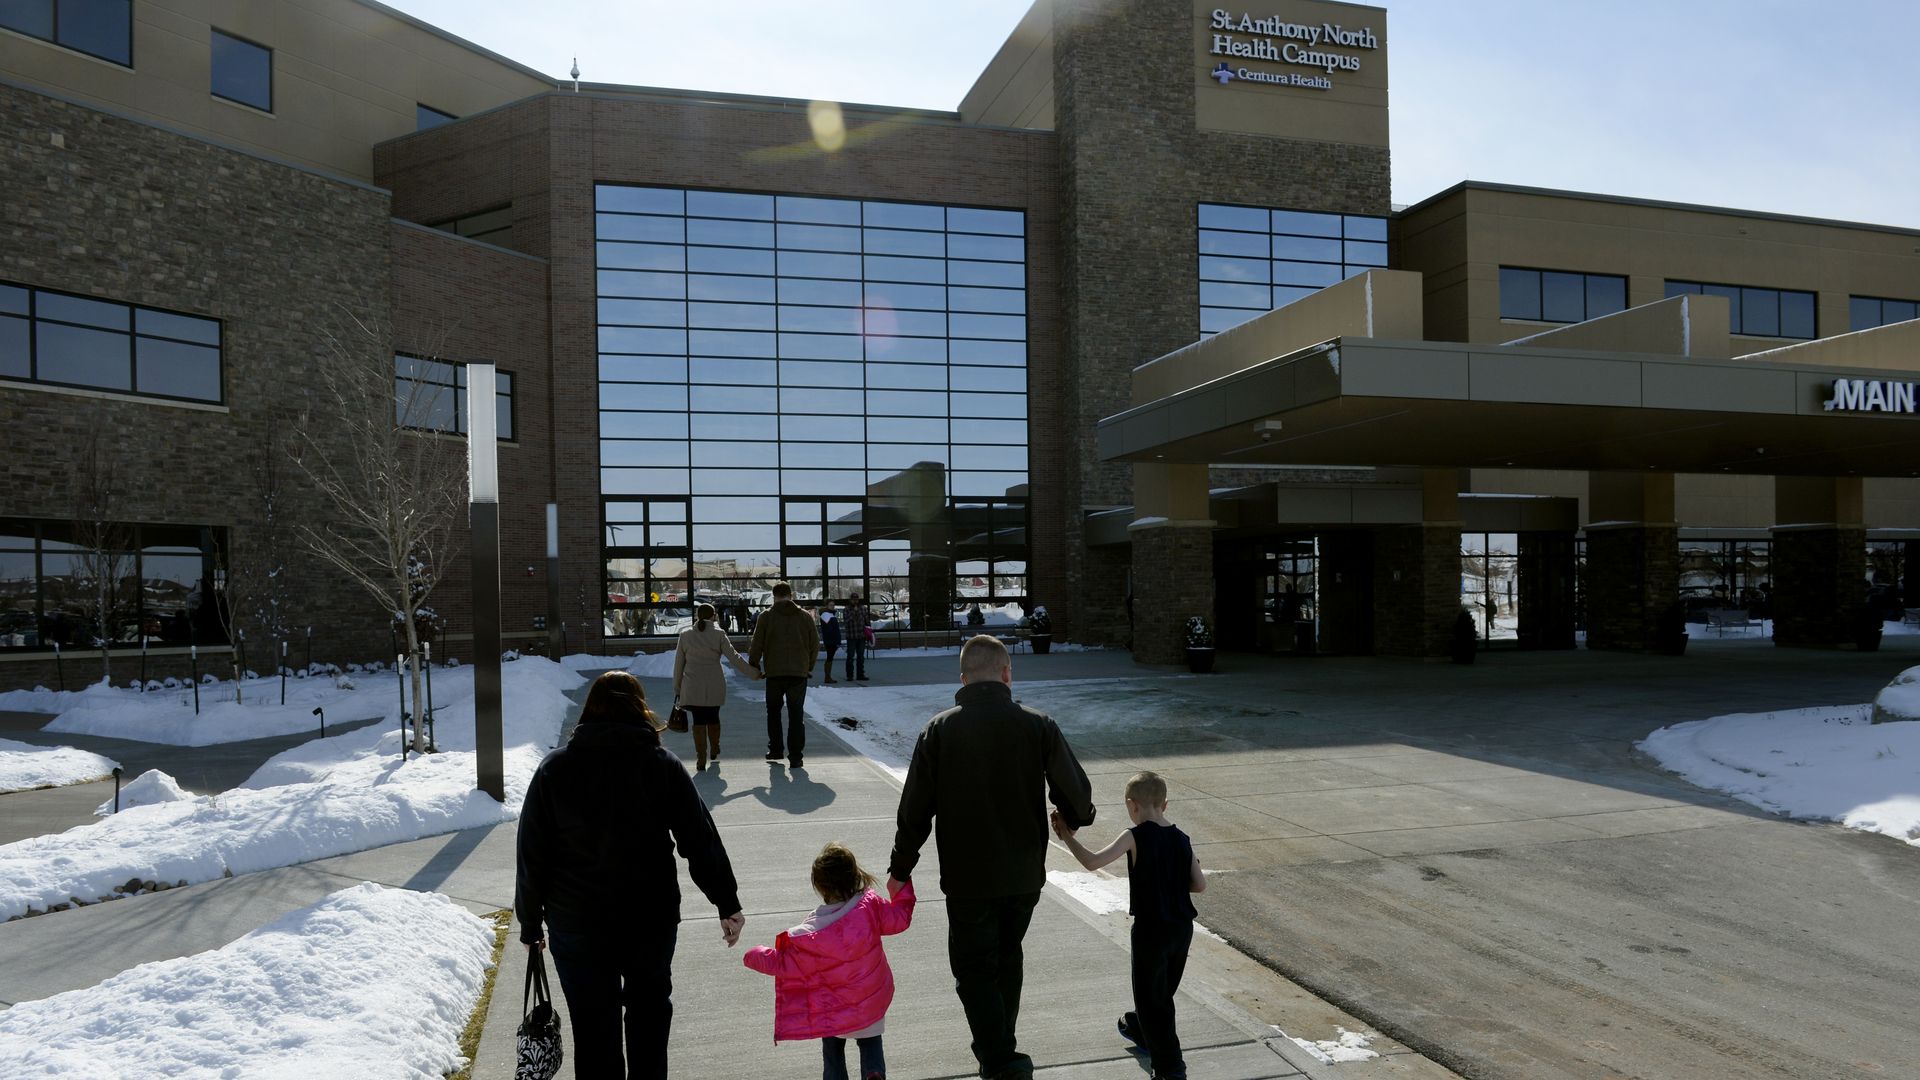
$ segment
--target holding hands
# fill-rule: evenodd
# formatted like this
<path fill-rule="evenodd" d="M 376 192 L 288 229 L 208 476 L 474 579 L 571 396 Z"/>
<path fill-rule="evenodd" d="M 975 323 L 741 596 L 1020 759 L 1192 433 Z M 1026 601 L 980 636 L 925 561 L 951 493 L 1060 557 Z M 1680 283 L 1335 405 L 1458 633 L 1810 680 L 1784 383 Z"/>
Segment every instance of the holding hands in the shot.
<path fill-rule="evenodd" d="M 1055 810 L 1050 815 L 1050 825 L 1056 837 L 1063 841 L 1071 839 L 1075 834 L 1077 830 L 1067 826 L 1063 817 L 1059 811 Z"/>
<path fill-rule="evenodd" d="M 731 915 L 720 918 L 723 939 L 729 947 L 736 945 L 740 937 L 746 920 L 743 911 L 738 911 Z"/>

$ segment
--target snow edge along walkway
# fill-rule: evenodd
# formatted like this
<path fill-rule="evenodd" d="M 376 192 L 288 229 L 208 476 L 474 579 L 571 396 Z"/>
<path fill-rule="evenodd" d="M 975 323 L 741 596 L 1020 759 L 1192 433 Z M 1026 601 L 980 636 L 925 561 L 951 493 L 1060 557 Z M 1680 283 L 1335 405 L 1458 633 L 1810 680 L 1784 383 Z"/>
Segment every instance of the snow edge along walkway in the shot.
<path fill-rule="evenodd" d="M 466 1065 L 458 1044 L 492 961 L 495 929 L 445 896 L 362 883 L 274 921 L 219 949 L 134 967 L 90 987 L 16 1005 L 0 1014 L 0 1075 L 100 1075 L 103 1067 L 120 1076 L 296 1076 L 311 1078 L 435 1080 Z"/>
<path fill-rule="evenodd" d="M 85 783 L 109 777 L 118 765 L 116 761 L 94 753 L 66 746 L 40 746 L 0 738 L 0 794 Z"/>
<path fill-rule="evenodd" d="M 325 858 L 517 818 L 531 773 L 554 744 L 572 702 L 563 693 L 583 680 L 548 660 L 525 659 L 503 667 L 506 802 L 499 803 L 476 789 L 472 677 L 437 679 L 439 753 L 411 756 L 401 764 L 399 731 L 368 728 L 298 746 L 267 761 L 242 787 L 216 795 L 135 807 L 98 822 L 0 846 L 0 921 L 119 898 L 135 882 L 195 883 Z"/>

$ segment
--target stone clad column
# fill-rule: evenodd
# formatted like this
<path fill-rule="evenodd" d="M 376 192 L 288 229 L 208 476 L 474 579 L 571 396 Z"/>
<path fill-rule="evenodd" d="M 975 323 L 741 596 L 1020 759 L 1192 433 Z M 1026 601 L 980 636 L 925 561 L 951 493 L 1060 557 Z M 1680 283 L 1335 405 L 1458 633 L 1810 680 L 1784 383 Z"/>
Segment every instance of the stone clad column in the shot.
<path fill-rule="evenodd" d="M 1830 646 L 1855 641 L 1856 624 L 1866 600 L 1866 564 L 1862 482 L 1859 477 L 1833 478 L 1776 476 L 1776 524 L 1771 531 L 1770 574 L 1775 644 L 1782 646 Z"/>
<path fill-rule="evenodd" d="M 1442 657 L 1450 654 L 1453 626 L 1461 608 L 1461 516 L 1458 497 L 1459 473 L 1452 469 L 1425 469 L 1422 473 L 1422 522 L 1418 525 L 1384 527 L 1375 531 L 1374 564 L 1374 653 L 1385 656 Z"/>
<path fill-rule="evenodd" d="M 1647 651 L 1654 648 L 1659 618 L 1679 601 L 1678 531 L 1674 518 L 1674 481 L 1672 473 L 1590 473 L 1585 584 L 1587 644 L 1592 650 Z"/>
<path fill-rule="evenodd" d="M 1133 660 L 1146 664 L 1177 664 L 1185 661 L 1184 627 L 1189 616 L 1201 615 L 1211 628 L 1215 626 L 1213 556 L 1214 521 L 1208 516 L 1208 474 L 1206 465 L 1134 465 L 1135 520 L 1129 527 L 1133 575 Z"/>

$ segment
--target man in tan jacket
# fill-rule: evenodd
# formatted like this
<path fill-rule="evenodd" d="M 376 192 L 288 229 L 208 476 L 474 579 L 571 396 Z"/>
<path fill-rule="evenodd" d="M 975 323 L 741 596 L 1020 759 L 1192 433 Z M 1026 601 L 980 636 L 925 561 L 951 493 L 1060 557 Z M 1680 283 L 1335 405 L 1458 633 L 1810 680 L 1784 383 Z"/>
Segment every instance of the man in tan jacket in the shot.
<path fill-rule="evenodd" d="M 819 630 L 812 616 L 793 602 L 791 585 L 780 581 L 772 587 L 774 603 L 757 621 L 748 651 L 748 663 L 762 673 L 765 679 L 768 738 L 766 760 L 773 761 L 786 757 L 791 768 L 802 768 L 805 739 L 803 707 L 806 689 L 820 646 Z M 784 740 L 780 721 L 782 700 L 786 705 L 787 721 Z"/>

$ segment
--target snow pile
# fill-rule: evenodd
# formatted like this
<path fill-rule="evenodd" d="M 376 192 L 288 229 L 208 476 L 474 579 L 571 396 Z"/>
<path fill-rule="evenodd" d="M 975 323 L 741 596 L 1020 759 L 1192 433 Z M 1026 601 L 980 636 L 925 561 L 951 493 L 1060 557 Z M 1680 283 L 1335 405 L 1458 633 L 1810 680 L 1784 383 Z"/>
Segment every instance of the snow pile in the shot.
<path fill-rule="evenodd" d="M 1920 667 L 1912 667 L 1901 672 L 1876 697 L 1873 703 L 1871 720 L 1875 724 L 1920 719 Z"/>
<path fill-rule="evenodd" d="M 201 686 L 199 714 L 194 713 L 192 687 L 143 693 L 99 683 L 67 698 L 45 730 L 181 746 L 199 746 L 319 731 L 313 708 L 323 706 L 333 723 L 384 716 L 397 722 L 398 706 L 393 684 L 367 679 L 368 689 L 355 692 L 350 681 L 343 688 L 330 679 L 289 680 L 286 691 L 287 705 L 281 706 L 278 678 L 241 683 L 241 702 L 234 701 L 235 684 L 231 682 Z M 436 698 L 440 681 L 452 676 L 436 672 Z"/>
<path fill-rule="evenodd" d="M 16 1005 L 0 1014 L 0 1074 L 12 1076 L 116 1076 L 183 1077 L 280 1076 L 310 1078 L 435 1080 L 466 1065 L 458 1045 L 491 961 L 494 933 L 489 925 L 443 896 L 364 883 L 283 917 L 218 950 L 132 968 L 91 987 Z"/>
<path fill-rule="evenodd" d="M 1321 1063 L 1329 1064 L 1357 1062 L 1376 1058 L 1380 1054 L 1368 1048 L 1373 1036 L 1350 1031 L 1336 1024 L 1337 1037 L 1332 1040 L 1310 1040 L 1289 1036 L 1281 1029 L 1276 1026 L 1272 1029 L 1310 1054 Z"/>
<path fill-rule="evenodd" d="M 181 788 L 172 776 L 160 770 L 154 769 L 143 773 L 133 781 L 123 786 L 119 794 L 119 809 L 123 811 L 133 807 L 181 801 L 195 798 L 192 794 Z M 115 813 L 115 800 L 107 799 L 95 811 L 96 816 L 109 816 Z"/>
<path fill-rule="evenodd" d="M 579 684 L 582 678 L 547 660 L 525 659 L 502 667 L 506 805 L 476 790 L 472 668 L 458 669 L 436 678 L 439 754 L 410 755 L 403 766 L 399 731 L 384 724 L 305 744 L 271 758 L 241 787 L 219 795 L 139 807 L 62 833 L 0 845 L 0 921 L 70 903 L 113 899 L 113 886 L 134 878 L 193 882 L 290 865 L 515 818 L 533 770 L 556 741 L 570 702 L 561 691 Z"/>
<path fill-rule="evenodd" d="M 0 711 L 39 713 L 58 713 L 80 698 L 80 691 L 51 690 L 44 686 L 36 686 L 33 690 L 22 689 L 0 692 Z"/>
<path fill-rule="evenodd" d="M 117 762 L 99 755 L 69 747 L 43 747 L 0 738 L 0 793 L 82 783 L 110 776 Z"/>
<path fill-rule="evenodd" d="M 1127 914 L 1129 907 L 1129 884 L 1126 879 L 1110 877 L 1099 873 L 1048 871 L 1047 877 L 1048 882 L 1066 892 L 1070 897 L 1098 915 L 1118 913 Z"/>
<path fill-rule="evenodd" d="M 578 653 L 564 656 L 560 662 L 566 670 L 575 671 L 610 669 L 625 667 L 633 660 L 634 656 L 606 656 L 594 654 Z"/>
<path fill-rule="evenodd" d="M 1765 713 L 1727 715 L 1666 727 L 1652 733 L 1637 745 L 1666 768 L 1697 785 L 1722 791 L 1767 810 L 1796 818 L 1837 820 L 1852 828 L 1883 833 L 1920 845 L 1920 720 L 1871 725 L 1869 705 L 1816 707 Z"/>
<path fill-rule="evenodd" d="M 640 678 L 651 678 L 672 679 L 676 651 L 670 649 L 664 652 L 637 654 L 626 667 L 627 671 Z M 723 663 L 723 670 L 731 665 Z"/>

